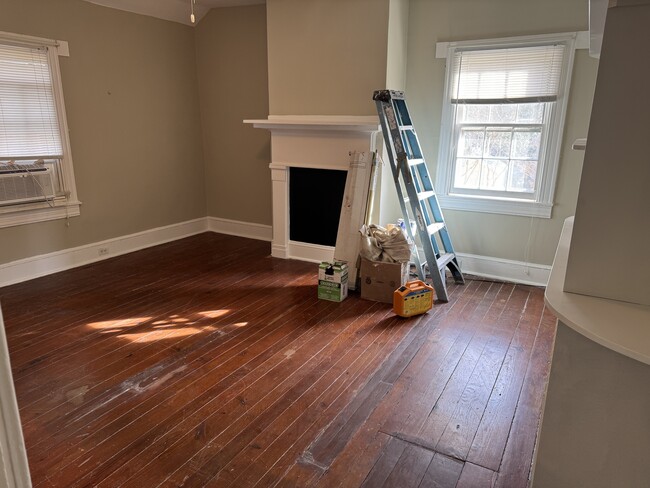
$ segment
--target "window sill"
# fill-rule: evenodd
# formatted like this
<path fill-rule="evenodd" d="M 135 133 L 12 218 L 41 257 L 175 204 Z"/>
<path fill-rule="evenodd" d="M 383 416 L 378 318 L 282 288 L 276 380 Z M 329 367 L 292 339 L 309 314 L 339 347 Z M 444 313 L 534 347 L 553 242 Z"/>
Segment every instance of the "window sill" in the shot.
<path fill-rule="evenodd" d="M 53 208 L 44 202 L 29 203 L 22 205 L 4 207 L 0 207 L 0 228 L 60 219 L 71 217 L 79 216 L 81 202 L 75 201 L 71 202 L 59 201 L 55 201 Z"/>
<path fill-rule="evenodd" d="M 552 204 L 539 202 L 512 199 L 490 198 L 459 195 L 440 195 L 439 193 L 438 198 L 441 208 L 446 209 L 498 214 L 544 218 L 551 218 Z"/>

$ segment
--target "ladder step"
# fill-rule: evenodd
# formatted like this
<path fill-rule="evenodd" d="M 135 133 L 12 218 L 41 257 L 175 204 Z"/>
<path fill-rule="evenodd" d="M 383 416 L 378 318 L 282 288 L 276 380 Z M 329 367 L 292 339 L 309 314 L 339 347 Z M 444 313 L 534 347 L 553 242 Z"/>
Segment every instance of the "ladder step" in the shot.
<path fill-rule="evenodd" d="M 421 164 L 422 164 L 425 162 L 423 158 L 415 158 L 411 159 L 407 159 L 408 166 L 411 167 Z"/>
<path fill-rule="evenodd" d="M 432 197 L 436 195 L 435 191 L 424 191 L 426 192 L 421 192 L 417 194 L 419 200 L 422 201 Z M 408 197 L 404 197 L 404 201 L 408 203 L 409 201 L 410 203 L 410 198 Z"/>
<path fill-rule="evenodd" d="M 440 270 L 444 269 L 446 265 L 450 262 L 456 257 L 455 253 L 446 253 L 442 255 L 441 256 L 441 257 L 436 260 L 436 264 L 439 270 Z M 420 265 L 423 269 L 427 266 L 427 262 L 426 261 L 422 261 Z"/>
<path fill-rule="evenodd" d="M 437 259 L 437 266 L 439 270 L 445 269 L 443 268 L 456 257 L 454 253 L 446 253 L 441 256 L 441 257 Z"/>
<path fill-rule="evenodd" d="M 427 232 L 429 236 L 430 236 L 438 232 L 445 227 L 445 226 L 444 222 L 436 222 L 438 223 L 434 223 L 427 226 Z M 445 256 L 447 255 L 446 253 Z"/>

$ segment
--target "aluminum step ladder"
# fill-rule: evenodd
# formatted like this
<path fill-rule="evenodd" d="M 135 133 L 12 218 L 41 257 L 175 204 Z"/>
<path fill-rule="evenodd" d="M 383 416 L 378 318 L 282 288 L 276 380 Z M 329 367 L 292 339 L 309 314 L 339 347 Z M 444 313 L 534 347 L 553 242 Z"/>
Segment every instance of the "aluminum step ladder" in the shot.
<path fill-rule="evenodd" d="M 463 284 L 464 280 L 439 204 L 419 142 L 408 110 L 403 92 L 390 90 L 374 91 L 373 97 L 375 101 L 387 150 L 399 201 L 409 237 L 415 242 L 409 221 L 416 221 L 417 234 L 424 252 L 424 260 L 417 249 L 413 254 L 418 276 L 424 282 L 427 268 L 438 300 L 448 301 L 445 269 L 449 268 L 456 283 Z"/>

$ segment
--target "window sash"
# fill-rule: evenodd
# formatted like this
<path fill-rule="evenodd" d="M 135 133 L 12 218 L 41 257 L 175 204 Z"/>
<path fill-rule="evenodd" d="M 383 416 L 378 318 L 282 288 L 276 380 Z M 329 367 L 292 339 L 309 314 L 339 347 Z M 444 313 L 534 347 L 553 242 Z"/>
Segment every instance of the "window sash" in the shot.
<path fill-rule="evenodd" d="M 450 103 L 459 103 L 548 102 L 558 100 L 566 47 L 565 43 L 552 43 L 554 44 L 518 46 L 494 48 L 455 48 L 451 57 L 451 66 Z"/>
<path fill-rule="evenodd" d="M 0 47 L 0 159 L 18 159 L 63 158 L 63 146 L 55 99 L 50 61 L 47 46 L 27 46 L 1 42 Z"/>
<path fill-rule="evenodd" d="M 451 195 L 458 195 L 519 200 L 536 201 L 540 200 L 540 191 L 547 158 L 550 129 L 550 125 L 554 115 L 555 103 L 549 103 L 545 109 L 541 123 L 525 123 L 457 122 L 457 112 L 461 105 L 452 105 L 453 115 L 453 129 L 451 135 L 452 139 L 448 157 L 448 164 L 450 175 L 447 193 Z M 474 127 L 499 128 L 513 128 L 513 133 L 518 129 L 541 129 L 540 148 L 538 156 L 533 193 L 511 190 L 507 190 L 508 178 L 506 182 L 506 190 L 493 190 L 481 188 L 469 188 L 456 186 L 457 166 L 458 159 L 504 160 L 508 161 L 521 159 L 515 158 L 484 157 L 476 158 L 466 157 L 459 154 L 460 135 L 463 128 L 470 128 Z M 512 166 L 509 162 L 508 172 L 512 171 Z"/>

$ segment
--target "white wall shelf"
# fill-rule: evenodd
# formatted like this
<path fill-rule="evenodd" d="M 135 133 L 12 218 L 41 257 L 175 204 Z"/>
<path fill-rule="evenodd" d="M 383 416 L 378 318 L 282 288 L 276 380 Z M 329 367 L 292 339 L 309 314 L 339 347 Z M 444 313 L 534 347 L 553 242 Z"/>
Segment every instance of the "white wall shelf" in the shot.
<path fill-rule="evenodd" d="M 546 303 L 561 321 L 584 336 L 605 347 L 624 355 L 650 365 L 650 307 L 631 303 L 565 292 L 564 285 L 569 249 L 573 228 L 573 217 L 569 217 L 565 222 L 545 295 Z"/>

